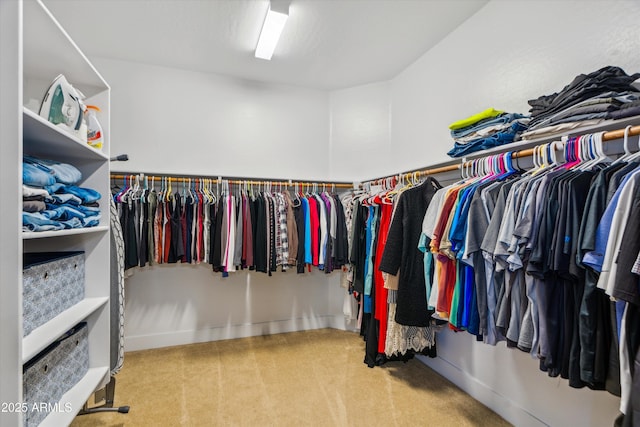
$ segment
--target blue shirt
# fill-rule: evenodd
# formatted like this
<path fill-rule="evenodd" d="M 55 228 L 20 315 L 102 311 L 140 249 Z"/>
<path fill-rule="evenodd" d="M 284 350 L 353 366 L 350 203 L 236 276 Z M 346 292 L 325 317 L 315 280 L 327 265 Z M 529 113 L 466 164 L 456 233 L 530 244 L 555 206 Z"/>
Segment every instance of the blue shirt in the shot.
<path fill-rule="evenodd" d="M 310 214 L 309 209 L 309 201 L 305 198 L 301 198 L 302 208 L 304 217 L 305 231 L 305 238 L 304 247 L 305 251 L 304 262 L 308 264 L 312 264 L 311 234 Z"/>

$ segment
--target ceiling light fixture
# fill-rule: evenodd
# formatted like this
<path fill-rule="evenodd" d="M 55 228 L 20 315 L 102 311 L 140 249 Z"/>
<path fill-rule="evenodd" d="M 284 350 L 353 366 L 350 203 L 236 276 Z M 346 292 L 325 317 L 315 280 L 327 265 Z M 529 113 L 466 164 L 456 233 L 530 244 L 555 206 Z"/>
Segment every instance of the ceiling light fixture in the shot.
<path fill-rule="evenodd" d="M 255 53 L 255 57 L 267 60 L 271 60 L 272 56 L 281 34 L 288 17 L 289 7 L 288 2 L 282 2 L 275 1 L 270 2 L 269 7 L 258 42 Z"/>

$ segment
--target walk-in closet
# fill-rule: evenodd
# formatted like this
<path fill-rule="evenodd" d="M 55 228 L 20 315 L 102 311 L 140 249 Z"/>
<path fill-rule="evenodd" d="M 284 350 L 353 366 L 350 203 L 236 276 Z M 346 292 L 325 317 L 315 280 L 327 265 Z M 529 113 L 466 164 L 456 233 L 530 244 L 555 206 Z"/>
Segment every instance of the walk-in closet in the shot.
<path fill-rule="evenodd" d="M 639 1 L 518 0 L 133 0 L 0 0 L 0 216 L 0 426 L 290 426 L 431 425 L 454 426 L 640 426 L 640 53 Z"/>

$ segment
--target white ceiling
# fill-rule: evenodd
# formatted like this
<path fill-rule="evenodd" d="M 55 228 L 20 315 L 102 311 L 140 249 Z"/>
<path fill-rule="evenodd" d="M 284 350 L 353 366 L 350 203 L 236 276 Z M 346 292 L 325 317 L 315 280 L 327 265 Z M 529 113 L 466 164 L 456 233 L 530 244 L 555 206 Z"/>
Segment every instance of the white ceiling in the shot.
<path fill-rule="evenodd" d="M 256 59 L 253 54 L 268 5 L 268 0 L 43 0 L 47 6 L 87 56 L 125 60 L 198 71 L 209 72 L 274 83 L 281 83 L 326 90 L 344 88 L 393 78 L 486 4 L 488 0 L 291 0 L 289 19 L 271 61 Z"/>

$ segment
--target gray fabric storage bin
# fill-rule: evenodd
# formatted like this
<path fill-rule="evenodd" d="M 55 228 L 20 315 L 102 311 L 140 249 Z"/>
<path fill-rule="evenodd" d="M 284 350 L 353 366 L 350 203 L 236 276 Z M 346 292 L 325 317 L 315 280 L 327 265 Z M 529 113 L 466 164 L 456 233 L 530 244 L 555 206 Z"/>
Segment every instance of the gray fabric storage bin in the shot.
<path fill-rule="evenodd" d="M 89 368 L 89 353 L 88 328 L 86 323 L 80 323 L 24 365 L 23 370 L 23 401 L 26 405 L 24 425 L 28 427 L 36 426 L 44 420 L 51 410 L 58 412 L 65 412 L 71 410 L 65 402 L 61 402 L 62 396 L 84 377 Z"/>
<path fill-rule="evenodd" d="M 43 253 L 25 253 L 23 259 L 23 335 L 26 336 L 38 327 L 44 324 L 62 312 L 84 299 L 85 279 L 84 252 L 45 252 Z"/>

